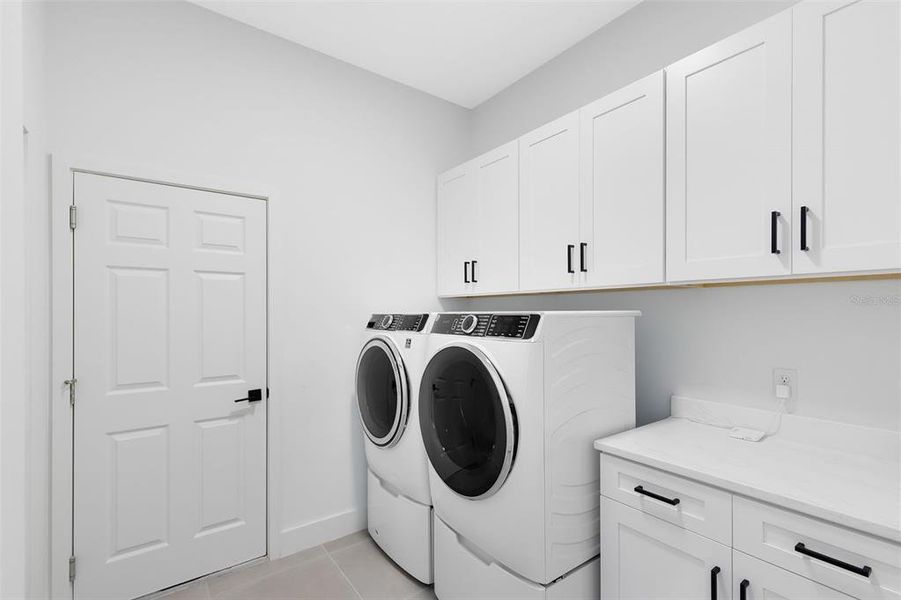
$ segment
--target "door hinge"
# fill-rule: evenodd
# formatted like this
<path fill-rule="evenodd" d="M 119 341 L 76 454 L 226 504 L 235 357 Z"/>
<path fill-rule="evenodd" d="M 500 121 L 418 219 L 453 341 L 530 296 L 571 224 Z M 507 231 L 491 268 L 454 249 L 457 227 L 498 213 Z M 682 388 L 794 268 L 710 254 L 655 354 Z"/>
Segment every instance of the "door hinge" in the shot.
<path fill-rule="evenodd" d="M 76 573 L 76 559 L 74 555 L 70 556 L 68 561 L 69 575 L 69 582 L 74 584 Z"/>
<path fill-rule="evenodd" d="M 77 379 L 75 378 L 64 380 L 64 384 L 68 386 L 69 390 L 69 396 L 70 404 L 73 408 L 75 405 L 76 393 L 76 389 Z"/>
<path fill-rule="evenodd" d="M 70 205 L 69 210 L 69 225 L 71 230 L 75 230 L 77 223 L 77 209 L 76 205 Z"/>

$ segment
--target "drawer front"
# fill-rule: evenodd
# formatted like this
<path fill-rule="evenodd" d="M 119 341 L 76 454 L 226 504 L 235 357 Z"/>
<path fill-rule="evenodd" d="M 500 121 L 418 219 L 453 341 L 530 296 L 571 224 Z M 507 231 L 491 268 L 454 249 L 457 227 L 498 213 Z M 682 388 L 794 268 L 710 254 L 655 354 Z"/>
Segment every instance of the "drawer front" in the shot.
<path fill-rule="evenodd" d="M 732 496 L 727 492 L 652 468 L 602 453 L 600 470 L 601 494 L 605 496 L 726 545 L 732 545 Z"/>
<path fill-rule="evenodd" d="M 890 542 L 809 517 L 743 498 L 734 497 L 734 548 L 857 598 L 901 600 L 901 546 Z M 854 570 L 868 570 L 868 575 Z M 832 563 L 839 560 L 844 566 Z"/>
<path fill-rule="evenodd" d="M 852 597 L 800 576 L 750 556 L 738 551 L 733 551 L 733 599 L 742 600 L 766 600 L 775 598 L 790 600 L 852 600 Z"/>

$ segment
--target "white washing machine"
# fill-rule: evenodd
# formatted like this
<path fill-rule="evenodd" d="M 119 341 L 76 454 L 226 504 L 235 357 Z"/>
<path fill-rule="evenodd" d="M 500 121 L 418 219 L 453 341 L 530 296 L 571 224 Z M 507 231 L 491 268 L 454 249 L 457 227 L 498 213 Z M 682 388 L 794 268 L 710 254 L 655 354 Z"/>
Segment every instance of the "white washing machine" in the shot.
<path fill-rule="evenodd" d="M 599 459 L 592 446 L 594 439 L 635 427 L 635 364 L 634 327 L 639 311 L 439 314 L 434 317 L 419 394 L 419 420 L 430 464 L 429 472 L 435 520 L 435 594 L 442 600 L 461 598 L 597 598 L 599 574 Z"/>
<path fill-rule="evenodd" d="M 379 546 L 402 568 L 415 578 L 425 583 L 433 583 L 432 541 L 432 510 L 426 458 L 418 425 L 417 404 L 419 382 L 424 364 L 429 314 L 418 314 L 374 314 L 367 323 L 363 346 L 356 366 L 356 395 L 365 438 L 364 444 L 368 466 L 367 481 L 368 532 Z"/>

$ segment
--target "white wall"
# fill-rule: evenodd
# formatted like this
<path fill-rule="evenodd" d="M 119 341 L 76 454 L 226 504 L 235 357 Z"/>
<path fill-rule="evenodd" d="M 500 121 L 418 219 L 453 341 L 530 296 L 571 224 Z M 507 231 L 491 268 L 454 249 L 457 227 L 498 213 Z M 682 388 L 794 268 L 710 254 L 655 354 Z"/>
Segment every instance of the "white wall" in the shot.
<path fill-rule="evenodd" d="M 281 461 L 281 550 L 288 552 L 363 528 L 365 514 L 362 439 L 353 409 L 353 372 L 365 322 L 371 312 L 432 310 L 438 307 L 434 292 L 434 175 L 463 159 L 468 148 L 468 113 L 460 108 L 194 6 L 182 2 L 93 3 L 69 2 L 47 6 L 51 152 L 95 156 L 181 172 L 259 182 L 279 193 L 271 208 L 270 269 L 274 307 L 270 358 L 272 398 L 283 406 Z"/>
<path fill-rule="evenodd" d="M 620 88 L 788 7 L 798 0 L 646 0 L 640 4 L 474 109 L 472 117 L 474 155 L 486 151 Z"/>
<path fill-rule="evenodd" d="M 799 393 L 790 408 L 800 414 L 890 429 L 901 429 L 901 281 L 874 281 L 566 294 L 444 302 L 446 309 L 596 309 L 639 308 L 645 313 L 637 324 L 637 417 L 640 425 L 669 415 L 669 396 L 675 393 L 772 409 L 776 407 L 772 387 L 773 367 L 799 369 Z M 499 145 L 790 6 L 793 1 L 712 1 L 648 0 L 473 110 L 473 155 Z"/>
<path fill-rule="evenodd" d="M 26 343 L 26 326 L 22 317 L 26 309 L 26 270 L 23 258 L 25 250 L 24 152 L 23 127 L 24 114 L 23 75 L 23 9 L 21 1 L 0 2 L 0 598 L 20 598 L 25 594 L 27 583 L 27 560 L 25 554 L 27 501 L 26 486 L 27 359 L 22 350 Z"/>
<path fill-rule="evenodd" d="M 26 2 L 23 6 L 23 68 L 24 122 L 28 132 L 25 147 L 25 229 L 28 233 L 25 251 L 25 264 L 35 266 L 26 273 L 26 288 L 27 298 L 24 322 L 29 329 L 22 356 L 28 358 L 27 383 L 27 409 L 28 435 L 25 458 L 27 466 L 27 498 L 25 559 L 27 563 L 27 589 L 29 598 L 45 598 L 49 595 L 50 493 L 50 471 L 49 456 L 50 432 L 46 426 L 50 417 L 50 280 L 49 275 L 50 253 L 49 160 L 47 153 L 47 125 L 44 57 L 45 49 L 45 9 L 41 2 Z"/>

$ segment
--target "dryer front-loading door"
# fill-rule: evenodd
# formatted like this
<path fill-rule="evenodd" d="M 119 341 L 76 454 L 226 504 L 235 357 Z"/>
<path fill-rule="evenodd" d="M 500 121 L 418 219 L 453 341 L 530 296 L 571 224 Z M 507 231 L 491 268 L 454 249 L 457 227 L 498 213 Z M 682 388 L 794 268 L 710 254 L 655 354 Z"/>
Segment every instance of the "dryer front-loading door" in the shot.
<path fill-rule="evenodd" d="M 472 500 L 493 495 L 503 484 L 511 468 L 515 453 L 517 434 L 515 412 L 504 385 L 496 369 L 482 351 L 472 345 L 460 343 L 447 346 L 433 356 L 426 367 L 421 381 L 419 401 L 419 416 L 423 442 L 430 461 L 437 474 L 455 492 Z"/>
<path fill-rule="evenodd" d="M 356 388 L 358 405 L 364 431 L 371 441 L 378 446 L 389 447 L 397 443 L 401 436 L 406 425 L 409 404 L 407 376 L 402 359 L 393 343 L 388 338 L 374 337 L 364 346 L 358 359 L 356 373 Z"/>

